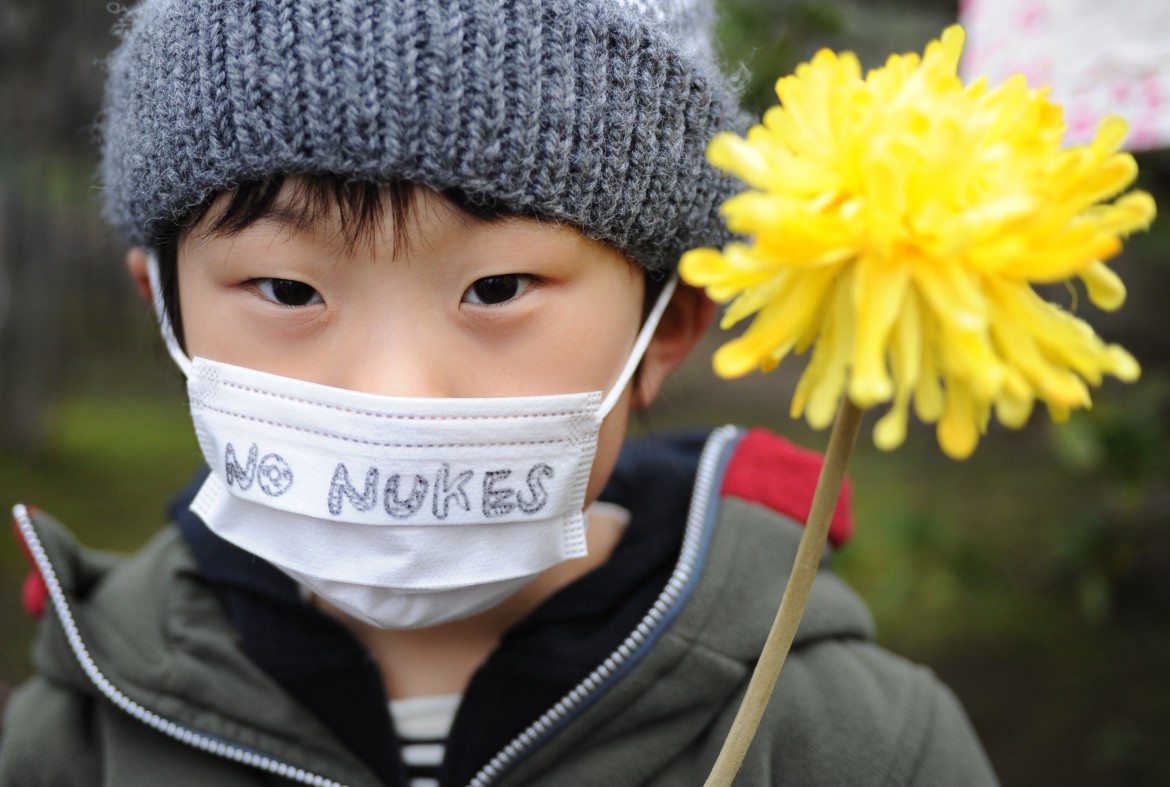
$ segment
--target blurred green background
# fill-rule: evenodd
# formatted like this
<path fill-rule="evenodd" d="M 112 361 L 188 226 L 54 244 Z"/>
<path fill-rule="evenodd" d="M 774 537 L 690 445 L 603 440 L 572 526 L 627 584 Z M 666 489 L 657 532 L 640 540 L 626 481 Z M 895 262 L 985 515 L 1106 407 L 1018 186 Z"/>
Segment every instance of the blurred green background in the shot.
<path fill-rule="evenodd" d="M 961 696 L 1005 784 L 1149 785 L 1170 783 L 1170 457 L 1170 339 L 1161 298 L 1170 290 L 1170 222 L 1161 218 L 1149 233 L 1135 237 L 1115 266 L 1130 286 L 1130 300 L 1121 312 L 1105 315 L 1082 302 L 1081 312 L 1107 339 L 1125 344 L 1143 363 L 1144 379 L 1135 386 L 1105 385 L 1091 410 L 1056 430 L 1040 416 L 1018 434 L 993 427 L 972 459 L 958 464 L 941 456 L 928 429 L 914 428 L 905 447 L 892 455 L 876 452 L 864 432 L 851 466 L 858 531 L 836 560 L 839 569 L 871 604 L 883 644 L 934 668 Z M 35 503 L 68 523 L 85 544 L 105 549 L 133 550 L 163 521 L 163 503 L 199 462 L 179 377 L 160 348 L 152 317 L 122 275 L 121 250 L 97 217 L 93 123 L 114 19 L 106 3 L 87 0 L 1 0 L 0 5 L 0 504 Z M 891 51 L 918 50 L 957 16 L 955 1 L 724 0 L 721 30 L 728 62 L 744 64 L 745 103 L 755 112 L 772 103 L 771 83 L 821 46 L 854 49 L 870 67 Z M 708 360 L 720 337 L 712 336 L 674 380 L 640 429 L 732 422 L 767 425 L 803 444 L 820 449 L 826 438 L 785 417 L 797 365 L 732 383 L 715 381 Z M 18 603 L 25 566 L 12 538 L 0 538 L 0 702 L 29 671 L 27 653 L 33 627 Z M 1142 185 L 1170 206 L 1170 155 L 1141 153 Z"/>

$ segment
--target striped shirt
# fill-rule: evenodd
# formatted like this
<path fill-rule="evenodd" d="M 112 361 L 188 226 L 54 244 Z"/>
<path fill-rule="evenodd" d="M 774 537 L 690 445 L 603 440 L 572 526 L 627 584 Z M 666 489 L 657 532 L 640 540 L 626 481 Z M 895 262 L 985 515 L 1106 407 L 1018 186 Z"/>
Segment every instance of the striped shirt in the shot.
<path fill-rule="evenodd" d="M 462 697 L 461 693 L 394 700 L 389 701 L 389 709 L 402 749 L 402 759 L 405 766 L 409 787 L 438 787 L 439 770 L 443 760 L 445 745 L 457 710 Z"/>

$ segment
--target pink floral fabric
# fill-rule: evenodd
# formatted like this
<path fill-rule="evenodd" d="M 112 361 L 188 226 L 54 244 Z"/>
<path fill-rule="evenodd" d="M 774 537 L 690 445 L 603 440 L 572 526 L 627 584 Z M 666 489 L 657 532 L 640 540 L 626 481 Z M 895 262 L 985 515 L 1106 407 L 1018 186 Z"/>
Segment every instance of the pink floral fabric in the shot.
<path fill-rule="evenodd" d="M 1107 114 L 1120 114 L 1131 125 L 1126 147 L 1134 150 L 1170 146 L 1170 0 L 1123 0 L 1117 3 L 1100 0 L 960 0 L 960 19 L 969 36 L 960 70 L 966 81 L 985 74 L 995 85 L 1014 73 L 1022 73 L 1032 86 L 1051 85 L 1053 99 L 1064 106 L 1068 128 L 1066 144 L 1080 144 L 1091 140 L 1100 120 Z"/>

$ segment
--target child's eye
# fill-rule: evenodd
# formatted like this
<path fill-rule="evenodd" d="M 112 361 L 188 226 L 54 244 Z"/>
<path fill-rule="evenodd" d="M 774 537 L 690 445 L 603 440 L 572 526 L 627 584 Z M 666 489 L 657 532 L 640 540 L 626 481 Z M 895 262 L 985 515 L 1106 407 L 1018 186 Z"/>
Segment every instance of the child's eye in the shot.
<path fill-rule="evenodd" d="M 298 281 L 272 278 L 261 278 L 253 280 L 253 284 L 263 297 L 283 306 L 296 307 L 311 305 L 322 302 L 320 294 L 311 286 Z"/>
<path fill-rule="evenodd" d="M 462 302 L 480 305 L 496 305 L 504 303 L 517 297 L 529 288 L 536 280 L 531 276 L 520 274 L 506 274 L 502 275 L 485 277 L 477 280 L 463 293 Z"/>

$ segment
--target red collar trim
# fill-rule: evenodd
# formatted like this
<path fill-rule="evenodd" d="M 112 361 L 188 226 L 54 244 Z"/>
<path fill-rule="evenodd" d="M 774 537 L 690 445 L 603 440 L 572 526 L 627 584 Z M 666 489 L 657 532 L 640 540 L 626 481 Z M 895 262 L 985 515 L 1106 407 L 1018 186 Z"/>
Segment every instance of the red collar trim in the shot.
<path fill-rule="evenodd" d="M 31 617 L 39 618 L 44 614 L 49 595 L 47 586 L 37 567 L 18 523 L 14 518 L 13 523 L 16 539 L 31 568 L 22 586 L 21 593 L 22 606 Z M 37 510 L 30 506 L 28 510 L 31 517 Z"/>
<path fill-rule="evenodd" d="M 820 454 L 796 446 L 764 429 L 755 428 L 748 431 L 737 445 L 726 470 L 720 494 L 739 498 L 765 506 L 802 524 L 807 520 L 823 460 Z M 830 526 L 829 541 L 835 548 L 843 545 L 853 532 L 850 482 L 846 479 Z"/>

